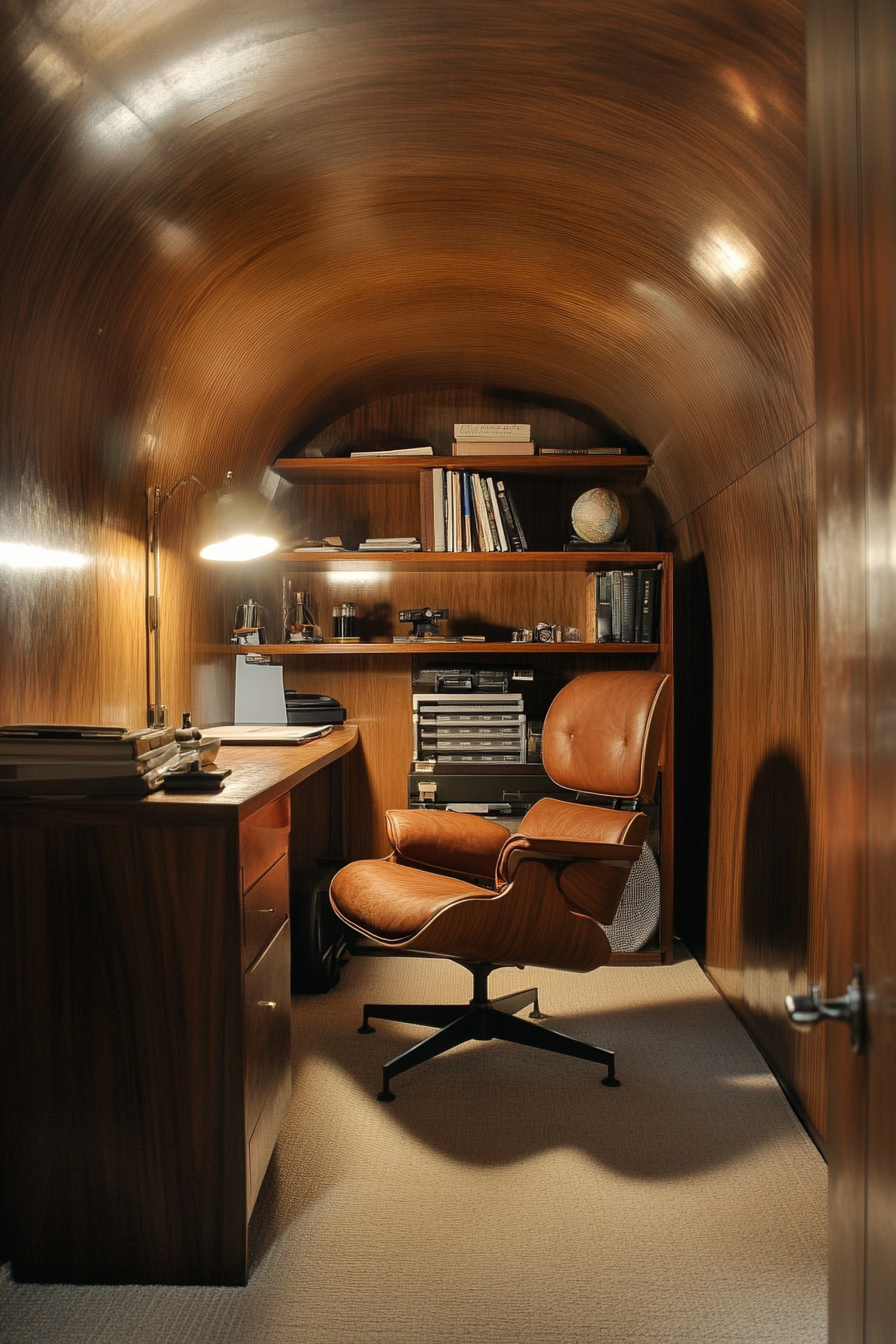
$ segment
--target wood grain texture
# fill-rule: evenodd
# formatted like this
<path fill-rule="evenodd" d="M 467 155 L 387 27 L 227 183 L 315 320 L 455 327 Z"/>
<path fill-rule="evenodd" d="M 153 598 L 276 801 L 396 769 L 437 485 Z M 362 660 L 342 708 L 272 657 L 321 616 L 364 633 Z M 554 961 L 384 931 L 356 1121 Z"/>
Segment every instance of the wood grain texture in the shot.
<path fill-rule="evenodd" d="M 824 972 L 825 942 L 822 829 L 818 808 L 818 681 L 815 625 L 815 535 L 813 438 L 807 433 L 688 518 L 677 530 L 683 564 L 705 559 L 711 639 L 711 769 L 707 867 L 708 891 L 706 964 L 716 982 L 737 1009 L 819 1133 L 825 1130 L 824 1041 L 818 1036 L 798 1036 L 787 1023 L 783 1000 L 787 992 L 802 992 Z M 677 700 L 682 738 L 706 710 L 692 699 L 707 692 L 700 665 L 708 647 L 697 648 L 693 630 L 677 669 Z M 679 829 L 677 850 L 685 850 L 691 836 Z M 684 817 L 691 828 L 699 821 L 691 810 Z"/>
<path fill-rule="evenodd" d="M 894 1248 L 896 1244 L 896 1039 L 896 911 L 892 894 L 896 849 L 892 818 L 896 803 L 894 715 L 896 692 L 893 675 L 896 662 L 896 584 L 889 560 L 896 518 L 896 427 L 893 388 L 896 371 L 896 318 L 893 311 L 896 222 L 896 12 L 880 0 L 861 0 L 856 6 L 857 19 L 861 242 L 865 419 L 865 531 L 852 538 L 851 568 L 861 556 L 866 569 L 867 819 L 867 953 L 868 1012 L 866 1216 L 865 1337 L 868 1344 L 885 1344 L 896 1315 Z M 837 1085 L 848 1085 L 848 1074 Z M 858 550 L 863 538 L 868 549 Z"/>
<path fill-rule="evenodd" d="M 348 417 L 381 428 L 371 408 L 430 387 L 490 396 L 494 413 L 533 405 L 530 419 L 549 435 L 607 433 L 609 423 L 656 455 L 655 495 L 667 517 L 675 519 L 805 427 L 811 417 L 800 5 L 794 2 L 704 5 L 537 0 L 507 29 L 504 5 L 467 1 L 451 8 L 296 0 L 291 5 L 217 9 L 101 7 L 81 16 L 28 3 L 3 12 L 0 101 L 12 194 L 0 246 L 6 301 L 0 356 L 9 373 L 0 522 L 5 535 L 82 548 L 95 556 L 88 573 L 51 578 L 4 574 L 2 646 L 12 652 L 1 717 L 142 718 L 142 494 L 147 483 L 169 484 L 188 469 L 214 485 L 228 468 L 255 483 L 280 450 Z M 166 518 L 166 695 L 174 713 L 218 694 L 214 667 L 195 683 L 189 649 L 207 614 L 204 586 L 189 555 L 192 486 L 170 502 Z"/>
<path fill-rule="evenodd" d="M 358 738 L 352 728 L 299 767 L 304 748 L 224 749 L 233 763 L 236 798 L 167 796 L 99 804 L 5 802 L 0 808 L 0 915 L 6 935 L 0 944 L 0 1090 L 16 1102 L 0 1111 L 0 1204 L 3 1210 L 3 1244 L 19 1280 L 242 1284 L 247 1279 L 247 1222 L 288 1101 L 291 1083 L 289 937 L 287 878 L 290 793 L 301 802 L 301 779 L 339 758 Z"/>
<path fill-rule="evenodd" d="M 867 560 L 870 531 L 866 513 L 867 441 L 865 403 L 861 213 L 859 191 L 856 18 L 855 0 L 816 0 L 808 6 L 809 136 L 813 210 L 813 242 L 818 410 L 818 596 L 823 808 L 826 860 L 826 913 L 829 936 L 824 984 L 828 996 L 841 995 L 857 964 L 866 966 L 868 769 Z M 829 1080 L 827 1142 L 829 1165 L 829 1336 L 839 1344 L 865 1344 L 866 1261 L 867 1058 L 853 1054 L 844 1033 L 827 1029 L 826 1045 Z"/>

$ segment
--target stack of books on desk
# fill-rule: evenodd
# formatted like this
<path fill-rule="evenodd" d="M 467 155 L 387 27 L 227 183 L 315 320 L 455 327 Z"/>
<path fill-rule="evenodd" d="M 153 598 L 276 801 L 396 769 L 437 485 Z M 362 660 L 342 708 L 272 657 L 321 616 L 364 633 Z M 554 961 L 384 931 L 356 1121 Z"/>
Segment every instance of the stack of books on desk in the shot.
<path fill-rule="evenodd" d="M 116 727 L 73 725 L 15 725 L 0 727 L 0 797 L 94 797 L 108 795 L 140 798 L 162 785 L 164 772 L 179 759 L 180 749 L 174 738 L 174 728 L 130 730 Z"/>

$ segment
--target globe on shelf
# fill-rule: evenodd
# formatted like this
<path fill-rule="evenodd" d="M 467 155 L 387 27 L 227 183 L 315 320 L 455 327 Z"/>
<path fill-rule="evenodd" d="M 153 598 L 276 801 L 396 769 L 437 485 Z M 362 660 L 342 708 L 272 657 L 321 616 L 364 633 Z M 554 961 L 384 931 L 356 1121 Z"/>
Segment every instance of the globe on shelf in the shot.
<path fill-rule="evenodd" d="M 607 543 L 625 533 L 629 520 L 629 511 L 625 499 L 613 491 L 603 487 L 595 487 L 582 494 L 573 504 L 571 515 L 573 530 L 580 539 L 592 544 Z"/>

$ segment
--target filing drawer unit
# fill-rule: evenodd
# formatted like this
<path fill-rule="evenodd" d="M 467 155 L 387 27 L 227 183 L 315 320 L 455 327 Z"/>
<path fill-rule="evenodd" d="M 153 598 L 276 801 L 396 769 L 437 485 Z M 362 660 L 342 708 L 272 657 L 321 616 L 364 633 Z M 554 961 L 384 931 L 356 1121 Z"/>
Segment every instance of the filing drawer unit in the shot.
<path fill-rule="evenodd" d="M 0 802 L 0 913 L 5 935 L 0 944 L 0 1083 L 6 1102 L 0 1109 L 0 1244 L 17 1280 L 38 1282 L 244 1284 L 248 1275 L 247 1224 L 289 1102 L 291 1081 L 288 874 L 291 787 L 356 744 L 357 730 L 352 725 L 318 745 L 259 754 L 233 747 L 220 755 L 235 767 L 229 794 L 83 802 Z"/>

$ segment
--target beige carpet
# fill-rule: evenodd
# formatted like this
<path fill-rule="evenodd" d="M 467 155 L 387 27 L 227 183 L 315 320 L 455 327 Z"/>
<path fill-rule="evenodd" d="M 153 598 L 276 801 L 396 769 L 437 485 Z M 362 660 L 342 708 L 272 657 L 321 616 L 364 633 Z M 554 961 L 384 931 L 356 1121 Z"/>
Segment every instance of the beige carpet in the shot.
<path fill-rule="evenodd" d="M 296 1082 L 292 1108 L 252 1223 L 254 1271 L 247 1289 L 36 1287 L 0 1279 L 0 1339 L 5 1344 L 404 1344 L 577 1344 L 667 1341 L 697 1344 L 824 1344 L 826 1169 L 751 1043 L 694 962 L 684 956 L 673 968 L 607 968 L 586 976 L 506 970 L 492 977 L 496 994 L 537 982 L 553 1026 L 616 1049 L 621 1089 L 600 1087 L 603 1070 L 581 1062 L 500 1043 L 472 1043 L 395 1080 L 396 1103 L 375 1101 L 381 1063 L 425 1030 L 382 1023 L 373 1037 L 356 1035 L 362 1001 L 467 999 L 469 976 L 451 964 L 404 960 L 352 961 L 333 994 L 294 1000 Z"/>

